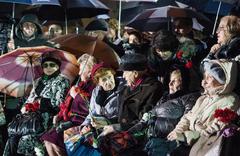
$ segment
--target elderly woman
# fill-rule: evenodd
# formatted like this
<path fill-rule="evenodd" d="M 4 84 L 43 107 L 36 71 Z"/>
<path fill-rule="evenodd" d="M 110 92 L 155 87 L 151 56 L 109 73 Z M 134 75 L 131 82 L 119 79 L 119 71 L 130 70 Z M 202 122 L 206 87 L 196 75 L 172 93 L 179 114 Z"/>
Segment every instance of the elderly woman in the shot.
<path fill-rule="evenodd" d="M 79 74 L 81 81 L 70 89 L 69 93 L 65 100 L 61 105 L 60 108 L 60 112 L 54 117 L 53 122 L 56 126 L 44 134 L 41 138 L 43 140 L 49 156 L 66 155 L 64 143 L 63 138 L 63 131 L 71 127 L 79 125 L 84 121 L 88 113 L 88 106 L 87 106 L 91 96 L 92 91 L 94 88 L 94 86 L 90 78 L 90 75 L 92 68 L 96 63 L 96 59 L 92 56 L 88 54 L 84 54 L 78 59 L 79 67 Z"/>
<path fill-rule="evenodd" d="M 145 113 L 152 109 L 155 105 L 162 95 L 162 87 L 161 83 L 156 79 L 158 78 L 148 75 L 147 65 L 147 60 L 145 56 L 141 54 L 133 53 L 131 54 L 126 54 L 123 56 L 121 58 L 120 68 L 123 70 L 123 77 L 126 81 L 127 86 L 124 90 L 122 94 L 122 99 L 118 116 L 118 122 L 117 124 L 105 126 L 102 135 L 108 135 L 104 137 L 111 137 L 107 134 L 114 132 L 121 131 L 125 131 L 140 121 L 144 113 Z M 132 151 L 134 152 L 125 153 L 122 155 L 130 155 L 138 151 Z M 107 150 L 110 150 L 110 147 L 106 147 Z M 106 151 L 109 153 L 111 151 Z M 142 152 L 141 150 L 137 152 Z"/>
<path fill-rule="evenodd" d="M 148 130 L 148 142 L 145 147 L 145 150 L 149 153 L 147 154 L 153 156 L 155 155 L 162 156 L 166 156 L 168 152 L 169 154 L 173 148 L 174 149 L 176 144 L 173 142 L 169 142 L 166 138 L 169 133 L 173 130 L 175 126 L 183 115 L 189 111 L 193 106 L 200 95 L 199 92 L 189 94 L 188 88 L 189 86 L 189 73 L 188 69 L 178 65 L 173 65 L 175 66 L 171 67 L 170 74 L 169 89 L 167 93 L 163 95 L 163 96 L 158 102 L 154 109 L 147 113 L 145 113 L 141 121 L 128 131 L 135 132 L 142 131 L 147 128 Z"/>
<path fill-rule="evenodd" d="M 66 92 L 69 87 L 69 80 L 60 74 L 60 70 L 61 62 L 58 56 L 50 52 L 43 55 L 41 64 L 43 71 L 43 76 L 36 80 L 35 84 L 36 88 L 33 88 L 26 102 L 23 106 L 21 110 L 22 113 L 26 113 L 28 112 L 27 108 L 27 104 L 35 103 L 38 102 L 40 106 L 39 105 L 39 110 L 43 119 L 43 125 L 45 130 L 52 126 L 50 120 L 57 112 L 60 104 L 64 101 Z M 5 148 L 5 155 L 15 155 L 19 154 L 30 155 L 36 155 L 36 149 L 43 152 L 41 144 L 37 135 L 31 133 L 21 136 L 17 135 L 11 135 L 9 138 L 8 143 Z M 24 126 L 23 129 L 27 129 Z"/>
<path fill-rule="evenodd" d="M 191 146 L 200 136 L 204 136 L 208 137 L 213 134 L 222 129 L 225 125 L 224 123 L 219 121 L 218 119 L 214 118 L 214 114 L 217 109 L 223 109 L 227 108 L 236 111 L 239 106 L 239 99 L 237 95 L 232 91 L 235 86 L 236 80 L 236 73 L 237 67 L 236 62 L 231 62 L 224 60 L 211 60 L 204 63 L 204 77 L 202 81 L 202 86 L 204 90 L 203 96 L 199 97 L 191 111 L 190 111 L 182 117 L 180 121 L 176 126 L 174 130 L 168 135 L 168 140 L 172 141 L 175 140 L 178 142 L 185 142 Z"/>
<path fill-rule="evenodd" d="M 217 30 L 216 32 L 217 34 L 217 44 L 213 45 L 208 56 L 206 57 L 209 59 L 230 59 L 234 58 L 240 54 L 240 19 L 236 16 L 229 15 L 231 16 L 226 16 L 222 17 Z"/>

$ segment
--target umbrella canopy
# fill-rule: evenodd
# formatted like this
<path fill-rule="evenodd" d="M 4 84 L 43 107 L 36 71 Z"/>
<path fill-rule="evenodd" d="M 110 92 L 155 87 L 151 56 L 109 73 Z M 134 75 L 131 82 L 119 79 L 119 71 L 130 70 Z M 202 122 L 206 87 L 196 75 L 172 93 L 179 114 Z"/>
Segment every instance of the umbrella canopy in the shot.
<path fill-rule="evenodd" d="M 62 74 L 66 76 L 69 80 L 73 81 L 76 76 L 77 76 L 78 72 L 78 67 L 76 57 L 73 55 L 64 51 L 44 46 L 39 47 L 25 48 L 20 48 L 1 56 L 0 57 L 0 92 L 2 92 L 15 97 L 21 97 L 25 95 L 28 95 L 33 85 L 33 80 L 37 79 L 42 75 L 41 60 L 41 56 L 45 53 L 50 52 L 58 55 L 60 60 L 61 60 L 62 64 L 60 69 Z"/>
<path fill-rule="evenodd" d="M 119 58 L 118 56 L 113 49 L 108 46 L 107 44 L 102 41 L 90 36 L 81 35 L 73 34 L 68 34 L 70 35 L 65 35 L 52 39 L 52 41 L 59 44 L 61 49 L 65 50 L 73 54 L 78 57 L 85 53 L 86 53 L 90 54 L 94 56 L 99 60 L 103 61 L 107 64 L 111 66 L 116 69 L 117 69 L 119 64 L 118 62 Z"/>
<path fill-rule="evenodd" d="M 0 0 L 0 2 L 16 3 L 22 4 L 35 5 L 47 4 L 50 5 L 60 5 L 59 1 L 57 0 Z"/>
<path fill-rule="evenodd" d="M 106 6 L 101 2 L 97 0 L 60 0 L 61 6 L 44 5 L 40 6 L 34 6 L 30 7 L 24 11 L 24 14 L 29 13 L 33 13 L 37 15 L 41 20 L 51 20 L 62 21 L 66 20 L 66 16 L 68 21 L 69 20 L 70 20 L 82 18 L 88 18 L 93 17 L 100 14 L 106 14 L 109 12 L 109 8 Z"/>
<path fill-rule="evenodd" d="M 195 28 L 198 24 L 197 22 L 202 23 L 205 25 L 211 23 L 209 19 L 205 16 L 204 15 L 193 10 L 188 8 L 182 8 L 171 6 L 164 6 L 166 7 L 161 7 L 149 9 L 147 9 L 141 13 L 139 14 L 132 20 L 126 25 L 142 31 L 155 31 L 159 29 L 159 28 L 168 27 L 169 29 L 169 25 L 172 17 L 184 17 L 193 18 L 193 23 L 195 23 Z M 199 25 L 199 28 L 202 28 L 202 25 Z"/>

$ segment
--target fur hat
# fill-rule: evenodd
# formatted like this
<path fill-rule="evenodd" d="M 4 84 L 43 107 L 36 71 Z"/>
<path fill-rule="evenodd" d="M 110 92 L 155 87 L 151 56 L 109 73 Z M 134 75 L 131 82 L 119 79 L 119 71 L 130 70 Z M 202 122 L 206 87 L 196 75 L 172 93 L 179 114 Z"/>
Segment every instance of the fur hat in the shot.
<path fill-rule="evenodd" d="M 41 64 L 42 64 L 47 61 L 51 61 L 56 63 L 60 68 L 61 64 L 61 60 L 60 62 L 59 57 L 56 53 L 50 52 L 43 54 L 42 57 Z"/>
<path fill-rule="evenodd" d="M 226 80 L 226 76 L 224 71 L 219 64 L 209 61 L 205 61 L 207 62 L 204 62 L 204 71 L 208 73 L 213 77 L 221 84 L 225 84 Z"/>
<path fill-rule="evenodd" d="M 134 71 L 132 70 L 141 71 L 145 71 L 143 70 L 147 69 L 147 60 L 145 56 L 141 54 L 135 53 L 128 53 L 130 54 L 126 54 L 121 57 L 120 65 L 120 69 L 124 71 Z"/>

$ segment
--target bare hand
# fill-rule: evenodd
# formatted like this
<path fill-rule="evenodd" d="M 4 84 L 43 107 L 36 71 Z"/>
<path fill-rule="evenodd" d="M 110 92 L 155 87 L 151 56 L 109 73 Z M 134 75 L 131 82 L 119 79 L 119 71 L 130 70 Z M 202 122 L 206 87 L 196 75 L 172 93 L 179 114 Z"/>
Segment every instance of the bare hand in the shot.
<path fill-rule="evenodd" d="M 21 113 L 23 114 L 27 113 L 26 108 L 24 105 L 21 109 Z"/>
<path fill-rule="evenodd" d="M 91 126 L 87 125 L 85 126 L 81 129 L 81 130 L 80 134 L 84 134 L 90 131 L 91 131 Z"/>
<path fill-rule="evenodd" d="M 184 137 L 182 133 L 178 133 L 174 131 L 173 131 L 170 133 L 169 134 L 167 137 L 167 139 L 171 141 L 175 140 L 184 141 Z"/>
<path fill-rule="evenodd" d="M 102 136 L 106 136 L 108 134 L 112 133 L 116 131 L 113 126 L 109 125 L 105 126 L 104 125 L 103 132 L 101 134 Z"/>
<path fill-rule="evenodd" d="M 56 114 L 53 118 L 53 125 L 56 125 L 59 120 L 58 116 Z"/>
<path fill-rule="evenodd" d="M 78 93 L 78 87 L 74 86 L 72 86 L 70 90 L 70 94 L 74 99 Z"/>
<path fill-rule="evenodd" d="M 216 53 L 216 51 L 222 46 L 220 44 L 216 44 L 212 46 L 210 52 L 212 53 Z"/>
<path fill-rule="evenodd" d="M 11 51 L 15 49 L 15 44 L 13 39 L 9 40 L 9 41 L 7 45 L 8 46 L 8 50 Z"/>

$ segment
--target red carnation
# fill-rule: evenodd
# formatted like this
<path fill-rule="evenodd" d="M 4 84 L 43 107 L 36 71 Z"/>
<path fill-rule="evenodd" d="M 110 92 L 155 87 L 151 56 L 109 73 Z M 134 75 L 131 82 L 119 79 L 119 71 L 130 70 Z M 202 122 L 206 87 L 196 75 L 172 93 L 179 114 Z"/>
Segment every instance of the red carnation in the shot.
<path fill-rule="evenodd" d="M 225 110 L 221 109 L 216 109 L 214 114 L 214 118 L 216 118 L 224 123 L 229 123 L 236 119 L 238 115 L 236 114 L 237 113 L 227 108 L 223 109 Z"/>
<path fill-rule="evenodd" d="M 30 111 L 31 109 L 31 105 L 32 104 L 28 103 L 26 104 L 25 105 L 26 111 Z"/>
<path fill-rule="evenodd" d="M 33 111 L 37 111 L 40 107 L 40 104 L 38 102 L 34 102 L 33 105 Z"/>
<path fill-rule="evenodd" d="M 178 53 L 177 51 L 176 57 L 179 59 L 181 59 L 183 54 L 183 51 L 179 51 Z"/>
<path fill-rule="evenodd" d="M 187 61 L 187 64 L 186 62 L 185 67 L 189 69 L 192 68 L 193 64 L 192 65 L 192 61 Z"/>

